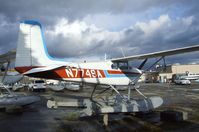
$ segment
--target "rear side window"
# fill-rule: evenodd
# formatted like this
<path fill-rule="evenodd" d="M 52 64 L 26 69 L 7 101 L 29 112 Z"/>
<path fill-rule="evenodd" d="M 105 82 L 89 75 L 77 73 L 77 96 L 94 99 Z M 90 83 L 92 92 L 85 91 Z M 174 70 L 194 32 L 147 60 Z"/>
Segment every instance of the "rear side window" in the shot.
<path fill-rule="evenodd" d="M 113 63 L 111 66 L 112 69 L 118 69 L 117 63 Z"/>

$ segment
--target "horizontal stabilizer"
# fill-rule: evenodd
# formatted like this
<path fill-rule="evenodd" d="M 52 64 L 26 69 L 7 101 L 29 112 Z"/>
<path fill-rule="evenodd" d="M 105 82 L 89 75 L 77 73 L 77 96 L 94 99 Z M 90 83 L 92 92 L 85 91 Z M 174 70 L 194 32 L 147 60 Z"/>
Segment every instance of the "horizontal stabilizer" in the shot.
<path fill-rule="evenodd" d="M 63 66 L 52 66 L 44 67 L 34 68 L 22 74 L 26 75 L 29 74 L 42 72 L 49 71 L 61 68 L 62 67 L 66 67 L 62 65 Z"/>

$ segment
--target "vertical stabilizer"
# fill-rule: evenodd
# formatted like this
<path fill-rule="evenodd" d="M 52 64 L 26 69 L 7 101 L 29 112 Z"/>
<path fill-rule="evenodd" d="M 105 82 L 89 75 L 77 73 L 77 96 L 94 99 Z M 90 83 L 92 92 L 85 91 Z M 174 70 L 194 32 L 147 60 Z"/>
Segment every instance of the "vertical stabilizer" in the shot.
<path fill-rule="evenodd" d="M 41 24 L 36 21 L 28 20 L 29 21 L 24 21 L 20 23 L 19 34 L 18 42 L 17 47 L 17 51 L 16 58 L 15 67 L 31 67 L 46 66 L 52 64 L 53 64 L 53 62 L 48 54 L 44 40 L 43 35 Z"/>

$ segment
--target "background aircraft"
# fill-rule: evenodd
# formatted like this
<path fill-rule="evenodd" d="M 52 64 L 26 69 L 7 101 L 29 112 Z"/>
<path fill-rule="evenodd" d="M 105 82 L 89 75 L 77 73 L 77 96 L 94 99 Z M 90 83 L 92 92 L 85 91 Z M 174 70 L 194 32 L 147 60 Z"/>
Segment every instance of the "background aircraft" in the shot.
<path fill-rule="evenodd" d="M 185 75 L 183 75 L 179 78 L 181 78 L 189 80 L 198 80 L 199 78 L 199 73 L 185 73 Z"/>
<path fill-rule="evenodd" d="M 0 108 L 6 108 L 11 106 L 13 107 L 20 106 L 25 106 L 39 101 L 41 99 L 37 96 L 27 95 L 19 95 L 14 93 L 9 90 L 9 86 L 6 84 L 13 84 L 19 81 L 23 78 L 23 75 L 22 75 L 15 71 L 10 71 L 8 70 L 11 62 L 14 60 L 15 60 L 16 52 L 14 50 L 2 55 L 0 55 L 0 61 L 1 71 L 2 75 L 0 79 Z"/>

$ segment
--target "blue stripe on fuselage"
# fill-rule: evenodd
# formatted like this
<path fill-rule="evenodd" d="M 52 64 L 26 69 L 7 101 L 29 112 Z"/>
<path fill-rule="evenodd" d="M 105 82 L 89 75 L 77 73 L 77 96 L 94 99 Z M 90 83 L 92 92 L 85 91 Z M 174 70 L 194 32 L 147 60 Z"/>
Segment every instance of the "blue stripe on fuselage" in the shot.
<path fill-rule="evenodd" d="M 107 70 L 104 70 L 105 75 L 107 78 L 111 78 L 122 77 L 137 77 L 138 75 L 137 74 L 131 75 L 133 74 L 109 74 Z"/>

